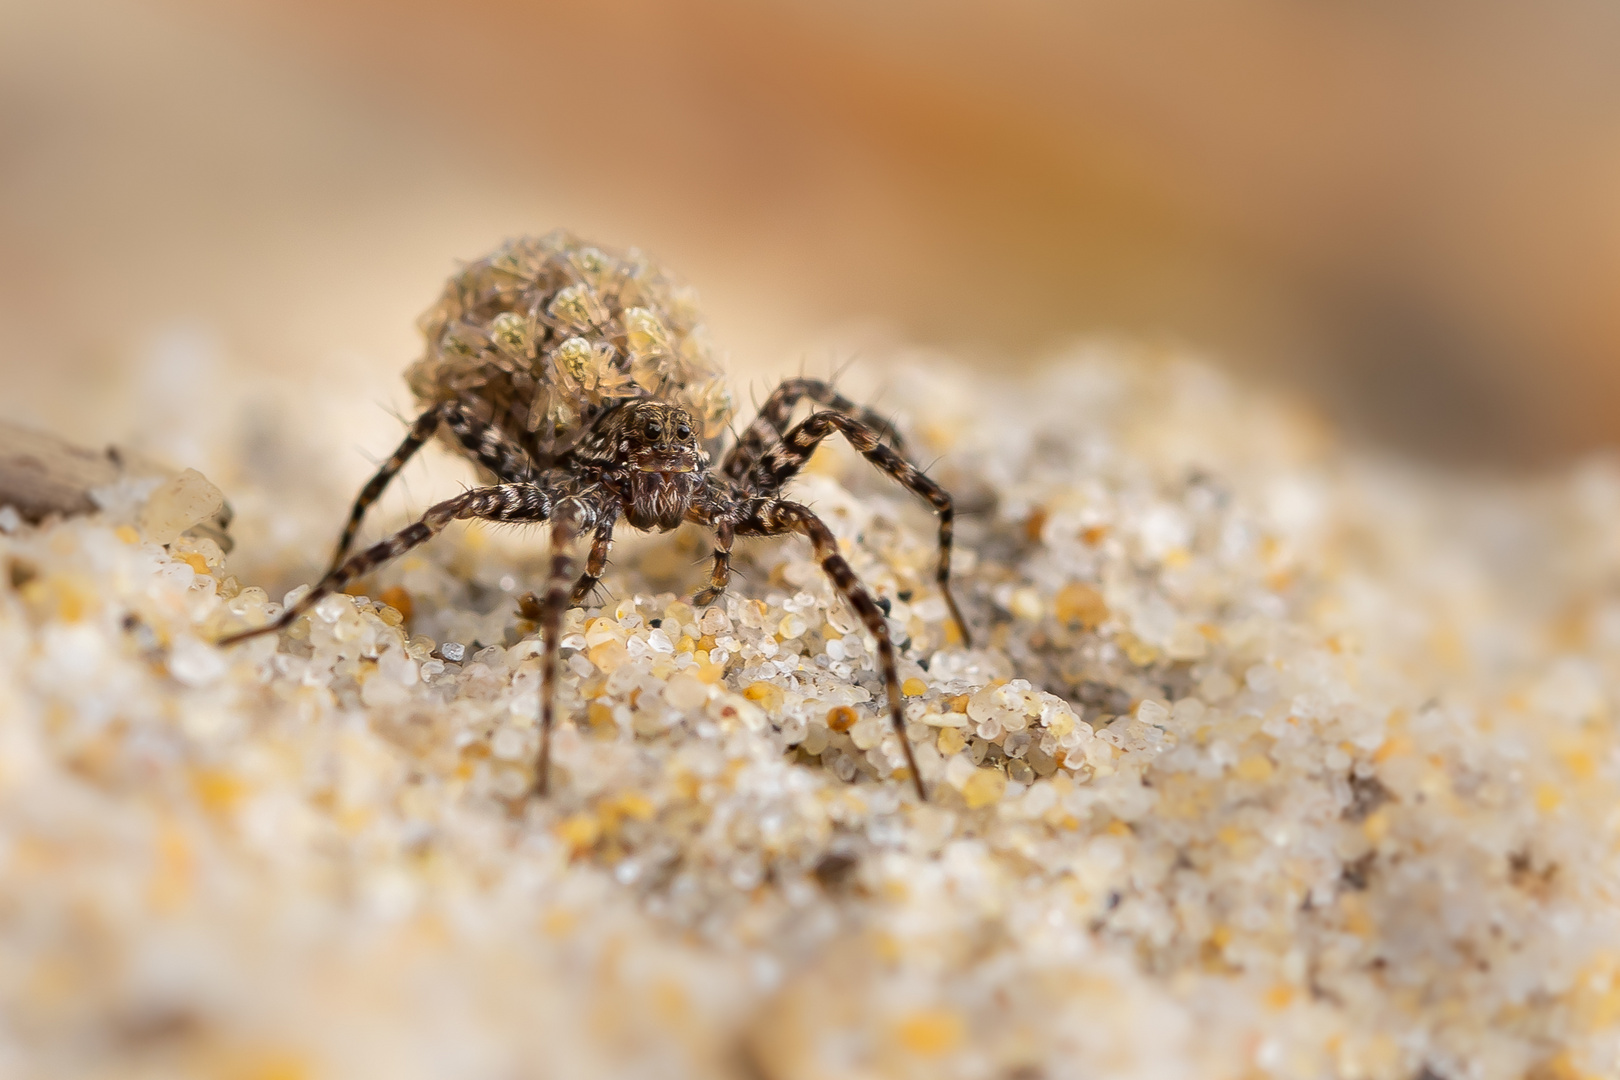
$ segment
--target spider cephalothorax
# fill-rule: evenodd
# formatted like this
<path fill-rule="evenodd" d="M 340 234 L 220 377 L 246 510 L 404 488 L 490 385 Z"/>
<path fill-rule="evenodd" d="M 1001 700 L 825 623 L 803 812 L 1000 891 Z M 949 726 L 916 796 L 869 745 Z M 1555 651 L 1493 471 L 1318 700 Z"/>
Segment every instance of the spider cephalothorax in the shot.
<path fill-rule="evenodd" d="M 710 458 L 700 445 L 692 419 L 684 410 L 649 400 L 632 400 L 608 412 L 572 456 L 582 464 L 600 465 L 605 480 L 622 502 L 626 522 L 636 529 L 669 531 L 683 522 L 703 488 Z"/>
<path fill-rule="evenodd" d="M 324 579 L 275 622 L 225 638 L 226 643 L 284 628 L 324 598 L 371 570 L 426 541 L 455 520 L 550 524 L 551 559 L 537 614 L 544 646 L 540 700 L 541 739 L 535 786 L 546 792 L 562 612 L 587 597 L 603 573 L 618 520 L 640 530 L 667 531 L 686 521 L 710 528 L 716 537 L 710 581 L 693 602 L 708 605 L 727 587 L 734 538 L 798 533 L 808 539 L 821 566 L 874 639 L 891 717 L 919 797 L 927 797 L 904 728 L 895 651 L 884 614 L 844 559 L 830 530 L 811 510 L 780 495 L 823 439 L 836 432 L 881 470 L 927 501 L 939 515 L 938 585 L 964 641 L 968 632 L 948 587 L 953 513 L 951 497 L 901 455 L 894 427 L 818 380 L 792 379 L 781 384 L 725 455 L 718 471 L 709 466 L 732 409 L 686 291 L 640 253 L 612 253 L 555 232 L 543 238 L 515 240 L 452 278 L 438 304 L 420 321 L 428 346 L 408 377 L 424 408 L 398 449 L 359 494 Z M 419 521 L 350 558 L 348 551 L 365 512 L 414 453 L 437 433 L 479 467 L 490 482 L 430 507 Z M 593 540 L 582 574 L 575 580 L 572 546 L 588 535 Z M 825 408 L 790 427 L 794 407 L 807 398 Z"/>

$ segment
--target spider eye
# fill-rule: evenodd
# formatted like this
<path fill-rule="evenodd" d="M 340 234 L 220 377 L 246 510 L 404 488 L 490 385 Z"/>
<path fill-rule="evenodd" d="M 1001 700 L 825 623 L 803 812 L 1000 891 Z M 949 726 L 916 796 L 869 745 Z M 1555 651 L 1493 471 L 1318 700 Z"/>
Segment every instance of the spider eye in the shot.
<path fill-rule="evenodd" d="M 646 437 L 651 440 L 658 440 L 661 436 L 663 430 L 661 424 L 654 422 L 649 422 L 645 429 Z"/>
<path fill-rule="evenodd" d="M 687 439 L 691 436 L 691 430 L 689 426 L 683 423 L 677 426 L 675 433 L 677 439 L 683 441 Z"/>

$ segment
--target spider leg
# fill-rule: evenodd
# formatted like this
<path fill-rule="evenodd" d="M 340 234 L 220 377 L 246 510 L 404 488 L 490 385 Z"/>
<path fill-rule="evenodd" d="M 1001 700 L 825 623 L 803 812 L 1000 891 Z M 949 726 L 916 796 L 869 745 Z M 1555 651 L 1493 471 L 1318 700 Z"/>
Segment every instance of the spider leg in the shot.
<path fill-rule="evenodd" d="M 883 613 L 838 550 L 836 540 L 829 528 L 806 506 L 774 498 L 754 500 L 747 510 L 747 517 L 737 523 L 737 532 L 743 535 L 770 536 L 796 532 L 807 537 L 822 568 L 877 642 L 879 663 L 885 684 L 892 724 L 901 744 L 919 799 L 926 802 L 927 796 L 910 742 L 906 735 L 902 711 L 902 697 L 893 643 Z"/>
<path fill-rule="evenodd" d="M 946 491 L 906 459 L 881 441 L 880 434 L 857 419 L 835 412 L 815 412 L 785 436 L 782 442 L 770 448 L 754 469 L 747 482 L 752 490 L 762 495 L 774 494 L 801 470 L 820 442 L 835 431 L 841 433 L 852 446 L 879 469 L 930 504 L 939 517 L 939 557 L 936 580 L 964 644 L 971 645 L 971 636 L 950 588 L 950 565 L 954 528 L 954 511 L 952 498 Z"/>
<path fill-rule="evenodd" d="M 785 437 L 793 408 L 805 397 L 828 408 L 856 419 L 898 450 L 903 448 L 901 437 L 891 423 L 871 409 L 861 406 L 840 394 L 826 381 L 802 378 L 790 378 L 782 382 L 761 407 L 757 416 L 727 455 L 722 464 L 721 473 L 733 481 L 741 481 L 756 466 L 770 444 Z"/>
<path fill-rule="evenodd" d="M 451 402 L 444 407 L 444 423 L 468 453 L 503 483 L 533 482 L 537 472 L 526 449 L 511 438 L 497 425 L 476 415 L 460 402 Z"/>
<path fill-rule="evenodd" d="M 443 404 L 436 404 L 420 415 L 412 425 L 401 444 L 364 487 L 356 498 L 327 570 L 328 577 L 343 563 L 367 510 L 381 495 L 393 478 L 436 431 L 443 417 Z"/>
<path fill-rule="evenodd" d="M 357 496 L 328 568 L 328 575 L 336 570 L 346 557 L 365 514 L 408 461 L 433 435 L 441 423 L 447 425 L 465 449 L 504 483 L 522 483 L 534 480 L 534 471 L 523 448 L 511 440 L 496 426 L 475 416 L 459 402 L 440 402 L 422 413 L 412 425 L 401 444 Z"/>
<path fill-rule="evenodd" d="M 617 521 L 617 508 L 610 506 L 603 510 L 603 517 L 596 527 L 595 537 L 587 561 L 586 568 L 574 585 L 567 606 L 569 608 L 581 605 L 595 590 L 605 569 L 612 544 L 612 534 Z M 542 617 L 542 599 L 529 591 L 518 599 L 519 615 L 538 623 Z"/>
<path fill-rule="evenodd" d="M 586 562 L 586 568 L 573 587 L 568 606 L 578 606 L 595 590 L 606 567 L 613 540 L 613 531 L 617 521 L 617 507 L 602 512 L 602 518 L 596 527 L 594 540 Z"/>
<path fill-rule="evenodd" d="M 593 504 L 577 496 L 559 502 L 553 514 L 550 543 L 551 557 L 546 590 L 541 602 L 540 619 L 544 653 L 541 666 L 542 680 L 540 695 L 540 744 L 536 767 L 536 793 L 543 797 L 548 793 L 555 692 L 559 663 L 562 614 L 570 604 L 570 581 L 572 565 L 569 549 L 573 541 L 597 523 L 598 511 Z"/>
<path fill-rule="evenodd" d="M 693 597 L 693 604 L 700 607 L 711 604 L 727 589 L 731 572 L 730 555 L 735 536 L 733 524 L 729 519 L 722 518 L 714 522 L 716 538 L 710 584 Z"/>
<path fill-rule="evenodd" d="M 552 511 L 552 498 L 534 484 L 504 484 L 473 489 L 429 508 L 420 520 L 381 542 L 356 554 L 325 575 L 308 594 L 267 625 L 227 636 L 218 642 L 222 646 L 283 629 L 327 596 L 341 591 L 349 582 L 394 559 L 436 535 L 454 520 L 478 519 L 507 523 L 546 521 Z"/>

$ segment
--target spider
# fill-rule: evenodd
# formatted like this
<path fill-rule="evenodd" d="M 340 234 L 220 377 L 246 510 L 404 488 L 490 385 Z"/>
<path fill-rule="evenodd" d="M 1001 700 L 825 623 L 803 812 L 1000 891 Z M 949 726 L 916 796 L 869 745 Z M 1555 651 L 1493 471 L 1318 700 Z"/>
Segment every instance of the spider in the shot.
<path fill-rule="evenodd" d="M 543 643 L 536 792 L 547 793 L 562 613 L 591 595 L 605 569 L 617 525 L 664 533 L 688 521 L 712 529 L 715 539 L 709 583 L 692 600 L 697 607 L 713 603 L 729 583 L 731 550 L 736 537 L 802 534 L 833 584 L 875 640 L 891 719 L 919 798 L 928 798 L 905 730 L 894 645 L 882 610 L 839 552 L 833 532 L 810 508 L 781 494 L 825 438 L 838 433 L 866 459 L 930 505 L 939 517 L 937 583 L 964 643 L 971 639 L 948 582 L 954 509 L 950 495 L 904 457 L 895 427 L 818 380 L 795 378 L 781 382 L 714 469 L 710 465 L 730 416 L 730 403 L 685 291 L 639 252 L 613 253 L 558 231 L 543 238 L 515 240 L 451 278 L 439 303 L 420 322 L 429 346 L 407 377 L 425 407 L 398 448 L 358 494 L 325 576 L 272 623 L 222 638 L 224 645 L 285 628 L 325 597 L 432 538 L 454 520 L 550 524 L 550 560 L 537 618 Z M 479 467 L 488 483 L 429 507 L 418 521 L 354 555 L 349 553 L 362 518 L 407 461 L 436 433 Z M 579 578 L 574 578 L 573 546 L 588 536 L 591 545 Z M 824 408 L 790 427 L 793 410 L 805 398 Z"/>

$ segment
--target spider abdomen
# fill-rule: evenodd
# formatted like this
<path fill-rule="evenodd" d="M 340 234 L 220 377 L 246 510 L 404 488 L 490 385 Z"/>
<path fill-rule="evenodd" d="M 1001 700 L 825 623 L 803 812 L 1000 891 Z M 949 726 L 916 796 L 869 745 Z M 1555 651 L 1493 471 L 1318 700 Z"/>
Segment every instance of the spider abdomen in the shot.
<path fill-rule="evenodd" d="M 612 406 L 632 398 L 655 398 L 687 411 L 708 442 L 725 430 L 732 404 L 701 325 L 690 290 L 636 249 L 620 252 L 587 244 L 562 229 L 542 237 L 513 239 L 489 256 L 469 264 L 448 281 L 438 302 L 417 321 L 426 341 L 425 353 L 407 372 L 408 384 L 424 406 L 455 401 L 523 447 L 540 466 L 572 448 Z"/>

